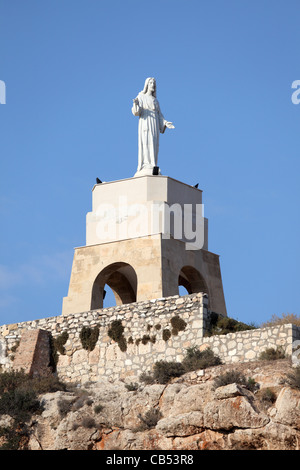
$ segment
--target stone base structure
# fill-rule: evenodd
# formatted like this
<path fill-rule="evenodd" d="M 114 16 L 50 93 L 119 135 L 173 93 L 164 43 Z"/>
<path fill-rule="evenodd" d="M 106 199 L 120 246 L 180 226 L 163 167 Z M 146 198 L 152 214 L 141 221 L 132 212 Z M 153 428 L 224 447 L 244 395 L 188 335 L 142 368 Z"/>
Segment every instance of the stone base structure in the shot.
<path fill-rule="evenodd" d="M 75 250 L 68 295 L 63 301 L 63 315 L 39 320 L 0 326 L 0 366 L 2 370 L 21 369 L 32 375 L 43 374 L 54 368 L 60 380 L 83 384 L 88 381 L 98 381 L 105 377 L 112 381 L 123 380 L 129 383 L 139 380 L 140 374 L 150 372 L 157 361 L 182 361 L 188 348 L 210 348 L 226 363 L 246 362 L 258 359 L 261 352 L 273 347 L 282 347 L 285 353 L 292 355 L 294 342 L 300 340 L 300 328 L 293 325 L 284 325 L 261 329 L 251 329 L 225 335 L 210 336 L 210 326 L 216 315 L 227 316 L 222 283 L 219 256 L 208 250 L 208 224 L 202 213 L 202 191 L 168 177 L 146 175 L 115 182 L 98 184 L 93 188 L 92 211 L 87 214 L 86 235 L 86 245 Z M 106 284 L 114 291 L 117 307 L 103 308 L 104 288 Z M 184 286 L 189 295 L 179 296 L 179 286 Z"/>
<path fill-rule="evenodd" d="M 206 250 L 186 251 L 184 242 L 180 240 L 164 240 L 161 234 L 122 241 L 77 248 L 75 251 L 68 296 L 63 302 L 63 316 L 78 312 L 103 308 L 103 295 L 105 284 L 109 285 L 114 292 L 117 305 L 125 304 L 166 297 L 178 294 L 179 285 L 183 285 L 189 293 L 204 292 L 208 294 L 210 309 L 217 313 L 226 314 L 226 310 L 219 261 L 219 256 Z"/>
<path fill-rule="evenodd" d="M 86 246 L 75 249 L 68 294 L 63 300 L 62 314 L 67 315 L 88 310 L 103 308 L 103 296 L 105 283 L 113 290 L 118 305 L 178 295 L 180 286 L 184 286 L 189 294 L 203 292 L 208 294 L 209 308 L 217 313 L 227 315 L 218 255 L 208 251 L 208 221 L 203 216 L 202 191 L 179 181 L 162 175 L 154 176 L 147 175 L 124 180 L 94 185 L 91 211 L 86 216 Z"/>

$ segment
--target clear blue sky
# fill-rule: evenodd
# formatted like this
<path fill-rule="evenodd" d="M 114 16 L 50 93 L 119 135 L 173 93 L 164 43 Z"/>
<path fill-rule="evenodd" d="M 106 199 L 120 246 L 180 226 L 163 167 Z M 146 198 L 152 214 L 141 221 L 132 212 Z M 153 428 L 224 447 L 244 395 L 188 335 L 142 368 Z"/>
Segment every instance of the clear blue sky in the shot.
<path fill-rule="evenodd" d="M 13 0 L 0 0 L 0 79 L 6 83 L 6 104 L 0 106 L 0 324 L 31 320 L 61 314 L 62 298 L 67 295 L 74 247 L 85 245 L 85 216 L 91 209 L 91 191 L 97 177 L 106 181 L 128 178 L 135 174 L 137 163 L 137 119 L 131 113 L 132 100 L 142 88 L 146 77 L 156 76 L 160 104 L 166 119 L 173 121 L 177 129 L 165 133 L 161 139 L 159 164 L 164 174 L 189 184 L 198 183 L 203 192 L 205 215 L 209 220 L 209 250 L 219 254 L 228 314 L 239 320 L 258 324 L 269 319 L 272 314 L 299 313 L 300 301 L 299 276 L 299 198 L 300 105 L 291 103 L 292 81 L 300 79 L 299 53 L 300 33 L 299 23 L 300 5 L 299 0 L 125 0 Z"/>

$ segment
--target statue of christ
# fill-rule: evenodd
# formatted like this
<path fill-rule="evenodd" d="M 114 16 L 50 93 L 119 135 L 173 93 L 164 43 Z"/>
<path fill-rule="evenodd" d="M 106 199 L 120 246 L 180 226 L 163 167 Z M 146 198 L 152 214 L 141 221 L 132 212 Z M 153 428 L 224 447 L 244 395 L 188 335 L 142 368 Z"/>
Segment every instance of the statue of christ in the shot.
<path fill-rule="evenodd" d="M 159 103 L 156 97 L 156 83 L 155 78 L 151 77 L 146 79 L 144 88 L 133 101 L 132 112 L 134 116 L 139 116 L 138 137 L 138 164 L 136 176 L 144 174 L 152 174 L 153 168 L 157 167 L 159 144 L 159 134 L 164 132 L 166 127 L 171 129 L 175 126 L 170 122 L 165 120 L 160 109 Z"/>

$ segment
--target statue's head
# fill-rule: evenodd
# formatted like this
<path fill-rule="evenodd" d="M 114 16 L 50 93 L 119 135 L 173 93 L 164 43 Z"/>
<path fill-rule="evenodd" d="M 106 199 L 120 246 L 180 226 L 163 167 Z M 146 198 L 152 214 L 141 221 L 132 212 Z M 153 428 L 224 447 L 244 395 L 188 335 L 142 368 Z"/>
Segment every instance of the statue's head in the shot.
<path fill-rule="evenodd" d="M 155 98 L 156 96 L 156 82 L 155 78 L 151 77 L 148 77 L 145 81 L 143 92 L 144 93 L 146 94 L 148 91 L 149 90 Z"/>

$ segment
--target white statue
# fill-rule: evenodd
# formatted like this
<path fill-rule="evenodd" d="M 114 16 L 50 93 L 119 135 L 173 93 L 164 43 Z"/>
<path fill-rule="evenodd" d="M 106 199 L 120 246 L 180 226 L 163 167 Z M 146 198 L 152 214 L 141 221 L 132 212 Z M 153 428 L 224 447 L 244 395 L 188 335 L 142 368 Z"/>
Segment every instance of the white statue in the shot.
<path fill-rule="evenodd" d="M 139 116 L 138 141 L 138 164 L 136 176 L 139 174 L 152 174 L 153 168 L 157 167 L 159 144 L 159 134 L 164 132 L 166 128 L 174 128 L 172 122 L 166 121 L 163 116 L 160 109 L 159 103 L 156 97 L 156 83 L 155 78 L 151 77 L 146 79 L 144 88 L 133 101 L 132 113 L 136 116 Z"/>

